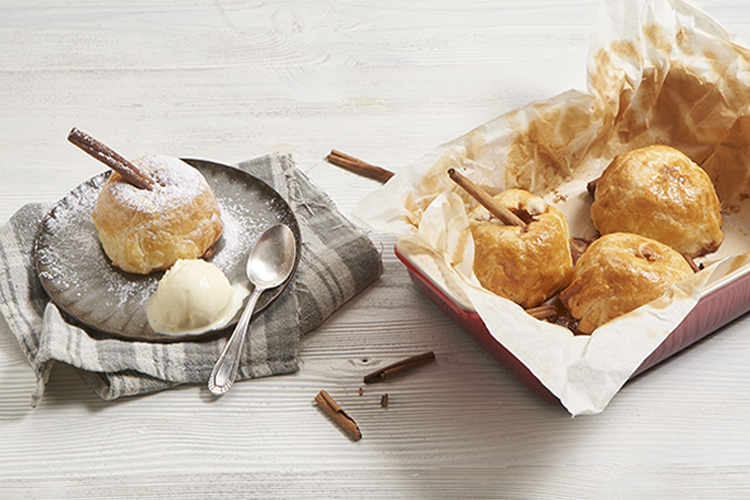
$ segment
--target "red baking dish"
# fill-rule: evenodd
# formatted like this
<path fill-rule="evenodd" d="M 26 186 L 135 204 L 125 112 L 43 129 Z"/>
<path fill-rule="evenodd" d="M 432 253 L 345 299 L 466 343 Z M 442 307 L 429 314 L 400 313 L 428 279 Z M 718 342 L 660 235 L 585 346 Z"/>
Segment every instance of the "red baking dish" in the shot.
<path fill-rule="evenodd" d="M 720 274 L 721 278 L 709 283 L 696 306 L 656 349 L 642 363 L 631 375 L 631 379 L 692 344 L 750 310 L 750 269 L 744 268 L 732 269 Z M 491 335 L 478 313 L 455 297 L 428 268 L 420 264 L 419 258 L 409 250 L 409 244 L 400 241 L 395 248 L 395 254 L 406 266 L 415 285 L 477 344 L 491 356 L 510 374 L 537 397 L 549 403 L 560 404 L 559 399 L 553 394 L 532 374 L 530 370 Z"/>

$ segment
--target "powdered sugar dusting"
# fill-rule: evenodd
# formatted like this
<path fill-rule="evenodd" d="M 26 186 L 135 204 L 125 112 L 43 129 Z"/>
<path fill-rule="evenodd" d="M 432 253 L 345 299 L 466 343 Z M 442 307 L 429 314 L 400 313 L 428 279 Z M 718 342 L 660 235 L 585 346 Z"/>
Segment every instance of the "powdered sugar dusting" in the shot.
<path fill-rule="evenodd" d="M 211 261 L 221 269 L 233 269 L 240 265 L 243 258 L 246 254 L 245 249 L 247 244 L 247 236 L 242 225 L 238 219 L 236 213 L 225 206 L 222 207 L 222 219 L 223 231 L 215 255 Z M 234 277 L 235 281 L 239 277 Z"/>
<path fill-rule="evenodd" d="M 164 211 L 184 206 L 206 191 L 210 189 L 206 181 L 199 171 L 177 158 L 164 155 L 146 155 L 131 162 L 141 170 L 156 181 L 152 192 L 136 187 L 122 179 L 110 185 L 113 196 L 122 204 L 132 207 L 143 213 L 152 213 Z"/>
<path fill-rule="evenodd" d="M 100 175 L 68 194 L 51 212 L 45 220 L 36 253 L 41 278 L 50 293 L 57 298 L 58 304 L 63 304 L 66 311 L 74 315 L 80 310 L 89 311 L 83 321 L 100 325 L 105 331 L 111 322 L 121 323 L 123 318 L 119 314 L 125 306 L 132 308 L 144 302 L 144 294 L 149 295 L 156 285 L 152 277 L 138 277 L 123 279 L 127 274 L 112 266 L 101 248 L 90 214 L 96 203 L 96 195 L 108 176 Z M 127 317 L 127 321 L 140 321 L 131 315 Z"/>

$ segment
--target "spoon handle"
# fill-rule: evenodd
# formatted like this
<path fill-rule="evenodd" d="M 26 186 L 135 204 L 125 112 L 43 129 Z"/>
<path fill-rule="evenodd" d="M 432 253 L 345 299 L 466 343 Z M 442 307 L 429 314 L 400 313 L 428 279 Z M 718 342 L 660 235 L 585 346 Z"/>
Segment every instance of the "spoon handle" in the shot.
<path fill-rule="evenodd" d="M 235 380 L 249 323 L 257 301 L 263 289 L 259 287 L 255 287 L 243 312 L 229 340 L 225 346 L 209 377 L 208 384 L 209 391 L 213 394 L 219 396 L 225 394 L 231 387 Z"/>

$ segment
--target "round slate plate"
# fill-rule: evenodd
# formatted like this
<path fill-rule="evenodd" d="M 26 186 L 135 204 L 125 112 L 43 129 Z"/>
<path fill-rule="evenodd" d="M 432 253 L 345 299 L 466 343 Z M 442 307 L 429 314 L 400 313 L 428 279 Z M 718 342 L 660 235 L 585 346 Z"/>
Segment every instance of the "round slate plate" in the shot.
<path fill-rule="evenodd" d="M 163 272 L 155 272 L 144 276 L 125 272 L 113 266 L 101 247 L 91 216 L 101 187 L 111 174 L 107 171 L 78 186 L 54 206 L 44 219 L 34 250 L 38 274 L 42 285 L 53 302 L 67 314 L 84 325 L 98 331 L 126 339 L 170 341 L 198 338 L 215 332 L 178 337 L 154 332 L 147 319 L 145 304 L 156 289 Z M 300 258 L 301 238 L 299 226 L 291 209 L 278 193 L 262 181 L 234 167 L 203 160 L 183 159 L 202 173 L 215 194 L 221 210 L 224 229 L 210 261 L 222 270 L 232 284 L 247 283 L 245 272 L 246 261 L 250 251 L 263 232 L 277 223 L 287 224 L 294 233 L 297 246 L 295 271 Z M 294 272 L 284 284 L 261 294 L 255 309 L 257 315 L 278 296 L 292 278 Z M 240 310 L 231 324 L 239 320 Z"/>

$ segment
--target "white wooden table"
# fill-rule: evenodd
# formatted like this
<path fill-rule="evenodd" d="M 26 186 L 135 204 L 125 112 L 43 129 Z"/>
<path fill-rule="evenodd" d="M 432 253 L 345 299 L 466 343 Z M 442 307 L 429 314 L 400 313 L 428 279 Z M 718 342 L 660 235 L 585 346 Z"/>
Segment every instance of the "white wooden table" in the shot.
<path fill-rule="evenodd" d="M 33 373 L 4 321 L 0 319 L 0 498 L 260 498 L 448 498 L 600 499 L 605 498 L 750 498 L 750 318 L 744 317 L 626 385 L 602 415 L 572 419 L 565 410 L 536 400 L 414 288 L 402 264 L 394 257 L 392 237 L 371 235 L 383 250 L 384 276 L 304 340 L 298 374 L 238 383 L 229 395 L 215 401 L 204 387 L 193 386 L 115 402 L 99 401 L 70 366 L 57 364 L 40 407 L 29 408 Z M 330 166 L 323 158 L 335 148 L 396 171 L 425 152 L 502 113 L 571 88 L 586 90 L 585 69 L 596 0 L 520 0 L 340 1 L 142 0 L 55 2 L 48 0 L 3 0 L 0 11 L 0 224 L 28 201 L 53 202 L 103 168 L 66 142 L 66 133 L 76 125 L 129 157 L 154 152 L 234 163 L 273 151 L 292 152 L 299 167 L 320 185 L 346 214 L 379 184 Z M 408 375 L 358 392 L 362 376 L 373 361 L 391 361 L 428 350 L 436 352 L 437 361 Z M 750 40 L 750 3 L 731 0 L 703 0 L 702 7 L 732 31 Z M 353 443 L 319 411 L 312 398 L 324 388 L 357 419 L 365 437 Z M 379 405 L 384 392 L 390 395 L 387 409 Z"/>

